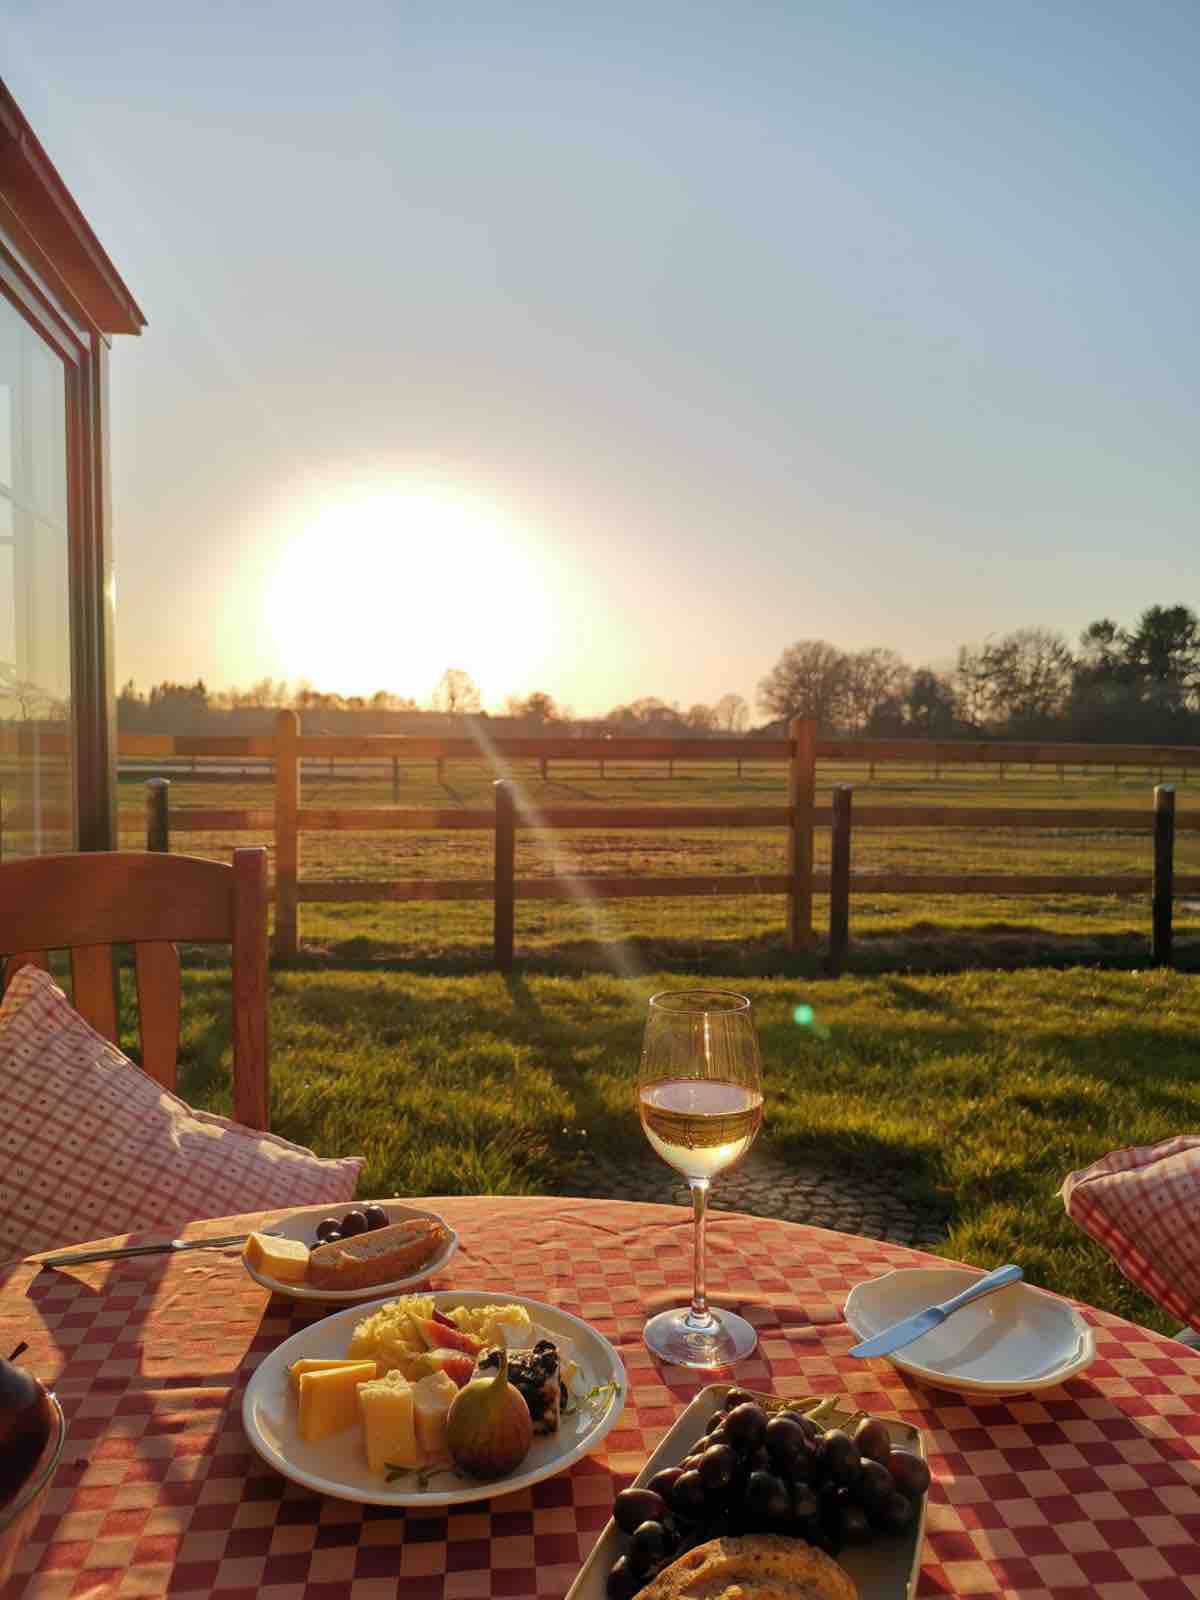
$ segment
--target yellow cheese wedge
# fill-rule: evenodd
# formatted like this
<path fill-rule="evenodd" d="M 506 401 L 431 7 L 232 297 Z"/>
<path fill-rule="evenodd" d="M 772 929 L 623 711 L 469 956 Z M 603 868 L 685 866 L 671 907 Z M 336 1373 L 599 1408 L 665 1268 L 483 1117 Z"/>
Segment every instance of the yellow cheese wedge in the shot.
<path fill-rule="evenodd" d="M 342 1359 L 329 1359 L 301 1358 L 291 1364 L 288 1369 L 289 1379 L 294 1394 L 299 1398 L 300 1380 L 306 1373 L 344 1368 L 350 1366 L 359 1367 L 366 1365 L 373 1369 L 367 1377 L 372 1378 L 378 1376 L 376 1362 L 354 1361 Z"/>
<path fill-rule="evenodd" d="M 383 1475 L 388 1467 L 415 1469 L 423 1465 L 423 1457 L 416 1440 L 412 1388 L 399 1372 L 391 1371 L 383 1378 L 358 1384 L 358 1396 L 368 1463 L 371 1471 Z"/>
<path fill-rule="evenodd" d="M 358 1420 L 357 1385 L 374 1377 L 374 1364 L 368 1362 L 309 1372 L 301 1375 L 299 1382 L 299 1431 L 305 1442 L 317 1442 L 354 1424 Z"/>
<path fill-rule="evenodd" d="M 250 1235 L 244 1247 L 244 1258 L 248 1264 L 263 1274 L 285 1283 L 301 1283 L 307 1278 L 309 1249 L 303 1242 L 255 1232 Z"/>

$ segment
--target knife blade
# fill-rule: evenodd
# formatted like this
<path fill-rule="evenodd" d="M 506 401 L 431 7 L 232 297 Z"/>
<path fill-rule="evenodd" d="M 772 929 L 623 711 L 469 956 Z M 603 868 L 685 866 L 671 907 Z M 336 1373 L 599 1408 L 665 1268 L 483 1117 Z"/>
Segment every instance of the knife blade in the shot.
<path fill-rule="evenodd" d="M 1022 1267 L 1009 1263 L 981 1277 L 956 1296 L 911 1315 L 852 1347 L 848 1354 L 863 1359 L 888 1354 L 913 1342 L 942 1323 L 956 1311 L 982 1297 L 1020 1280 L 1023 1276 Z"/>
<path fill-rule="evenodd" d="M 145 1255 L 180 1252 L 198 1249 L 222 1248 L 245 1243 L 248 1233 L 230 1236 L 189 1240 L 174 1240 L 105 1249 L 78 1252 L 42 1259 L 38 1265 L 52 1268 Z"/>

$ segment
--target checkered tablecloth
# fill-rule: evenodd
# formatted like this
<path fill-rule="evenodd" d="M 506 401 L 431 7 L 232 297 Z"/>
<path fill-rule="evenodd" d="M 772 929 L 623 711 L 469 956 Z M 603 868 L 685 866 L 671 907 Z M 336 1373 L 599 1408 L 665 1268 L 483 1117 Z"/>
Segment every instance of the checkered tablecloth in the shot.
<path fill-rule="evenodd" d="M 594 1324 L 620 1348 L 630 1379 L 625 1413 L 600 1453 L 532 1489 L 431 1516 L 326 1500 L 280 1478 L 249 1449 L 239 1418 L 245 1380 L 268 1351 L 314 1318 L 293 1302 L 271 1297 L 244 1274 L 237 1250 L 151 1257 L 47 1272 L 31 1262 L 0 1270 L 0 1351 L 28 1340 L 26 1363 L 56 1388 L 69 1420 L 69 1442 L 46 1507 L 3 1599 L 172 1595 L 244 1600 L 468 1600 L 488 1596 L 562 1596 L 606 1521 L 614 1493 L 630 1480 L 704 1380 L 654 1364 L 640 1338 L 646 1315 L 688 1298 L 691 1264 L 690 1220 L 681 1209 L 603 1201 L 486 1197 L 435 1201 L 463 1239 L 442 1288 L 514 1290 L 557 1304 Z M 854 1362 L 841 1308 L 851 1285 L 897 1266 L 927 1264 L 936 1258 L 876 1240 L 718 1212 L 708 1221 L 710 1297 L 746 1313 L 760 1328 L 760 1350 L 737 1370 L 740 1383 L 785 1394 L 843 1394 L 868 1411 L 897 1416 L 926 1430 L 933 1476 L 919 1595 L 1171 1600 L 1200 1593 L 1200 1354 L 1107 1314 L 1086 1311 L 1097 1332 L 1099 1357 L 1085 1376 L 1029 1399 L 977 1405 L 909 1382 L 884 1361 Z M 229 1234 L 255 1218 L 197 1224 L 192 1233 Z"/>

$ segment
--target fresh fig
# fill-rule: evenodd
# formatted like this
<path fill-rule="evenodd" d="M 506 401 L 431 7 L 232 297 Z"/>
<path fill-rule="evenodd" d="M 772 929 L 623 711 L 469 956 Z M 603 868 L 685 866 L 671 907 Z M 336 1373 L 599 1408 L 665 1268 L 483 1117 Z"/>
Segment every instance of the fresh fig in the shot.
<path fill-rule="evenodd" d="M 473 1357 L 478 1355 L 484 1347 L 483 1341 L 472 1335 L 462 1331 L 452 1325 L 416 1316 L 410 1316 L 409 1320 L 428 1350 L 443 1349 L 455 1349 Z"/>
<path fill-rule="evenodd" d="M 438 1371 L 446 1373 L 459 1390 L 471 1380 L 475 1370 L 475 1358 L 459 1350 L 438 1348 L 409 1358 L 405 1365 L 404 1375 L 412 1381 L 416 1381 Z"/>
<path fill-rule="evenodd" d="M 499 1346 L 499 1363 L 494 1372 L 473 1378 L 453 1399 L 447 1417 L 447 1444 L 455 1466 L 470 1476 L 482 1479 L 500 1478 L 514 1471 L 529 1451 L 533 1436 L 532 1420 L 526 1400 L 508 1380 L 508 1353 L 505 1347 Z"/>
<path fill-rule="evenodd" d="M 54 1410 L 46 1390 L 38 1380 L 11 1360 L 0 1360 L 0 1506 L 16 1496 L 36 1464 L 55 1426 Z M 14 1358 L 20 1355 L 26 1346 L 20 1345 L 13 1353 Z"/>

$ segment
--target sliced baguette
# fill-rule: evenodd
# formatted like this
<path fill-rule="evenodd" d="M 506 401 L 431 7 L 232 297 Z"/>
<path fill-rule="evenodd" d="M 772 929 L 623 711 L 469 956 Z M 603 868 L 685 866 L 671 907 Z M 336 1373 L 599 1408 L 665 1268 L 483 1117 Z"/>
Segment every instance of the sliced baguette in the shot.
<path fill-rule="evenodd" d="M 821 1551 L 800 1540 L 773 1535 L 724 1536 L 691 1549 L 665 1569 L 639 1593 L 638 1600 L 857 1600 L 858 1589 L 843 1568 Z"/>
<path fill-rule="evenodd" d="M 450 1237 L 445 1225 L 432 1219 L 418 1218 L 320 1246 L 310 1251 L 306 1284 L 311 1287 L 338 1290 L 351 1290 L 384 1284 L 409 1277 L 440 1253 Z"/>

